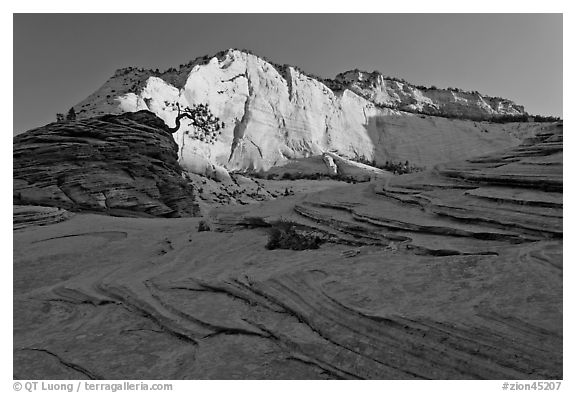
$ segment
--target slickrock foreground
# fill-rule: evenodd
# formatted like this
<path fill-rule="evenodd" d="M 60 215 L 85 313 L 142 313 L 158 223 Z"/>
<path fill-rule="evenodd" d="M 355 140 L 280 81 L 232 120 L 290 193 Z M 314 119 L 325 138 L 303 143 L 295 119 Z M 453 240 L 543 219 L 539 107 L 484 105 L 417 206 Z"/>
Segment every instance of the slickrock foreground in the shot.
<path fill-rule="evenodd" d="M 178 148 L 163 122 L 150 112 L 141 111 L 117 116 L 109 115 L 83 120 L 50 124 L 14 137 L 13 152 L 14 204 L 51 206 L 77 211 L 97 211 L 115 215 L 132 215 L 173 217 L 194 215 L 196 208 L 193 190 L 182 177 L 177 154 Z"/>
<path fill-rule="evenodd" d="M 14 375 L 24 379 L 115 379 L 292 379 L 348 378 L 391 379 L 562 379 L 562 125 L 553 124 L 520 146 L 483 157 L 438 166 L 430 171 L 367 183 L 341 186 L 311 194 L 290 196 L 256 205 L 222 207 L 212 211 L 210 221 L 213 231 L 197 232 L 200 218 L 147 219 L 80 214 L 57 224 L 24 228 L 14 232 Z M 315 250 L 267 250 L 268 232 L 278 219 L 295 222 L 298 231 L 328 241 Z"/>

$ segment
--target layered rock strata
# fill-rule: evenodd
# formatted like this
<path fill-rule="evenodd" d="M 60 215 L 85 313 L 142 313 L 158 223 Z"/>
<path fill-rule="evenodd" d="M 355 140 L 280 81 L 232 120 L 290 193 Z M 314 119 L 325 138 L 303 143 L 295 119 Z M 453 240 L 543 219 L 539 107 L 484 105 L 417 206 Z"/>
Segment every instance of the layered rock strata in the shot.
<path fill-rule="evenodd" d="M 194 215 L 196 211 L 194 192 L 181 175 L 181 169 L 178 163 L 177 146 L 164 123 L 151 112 L 141 111 L 117 116 L 110 115 L 75 121 L 49 124 L 14 137 L 13 193 L 14 205 L 35 205 L 59 207 L 74 211 L 97 211 L 115 215 L 136 215 L 169 217 Z"/>
<path fill-rule="evenodd" d="M 179 161 L 187 171 L 215 178 L 225 178 L 228 170 L 266 170 L 287 161 L 332 152 L 344 158 L 365 160 L 383 164 L 387 161 L 409 161 L 421 167 L 486 153 L 518 144 L 523 137 L 532 135 L 537 124 L 496 124 L 414 114 L 402 110 L 426 109 L 430 114 L 466 114 L 481 120 L 495 116 L 523 113 L 523 109 L 507 100 L 445 90 L 432 90 L 424 92 L 413 86 L 380 78 L 374 83 L 347 74 L 339 77 L 338 88 L 333 87 L 334 83 L 309 76 L 295 67 L 278 65 L 252 54 L 237 50 L 229 50 L 212 57 L 206 57 L 163 73 L 133 68 L 119 70 L 101 88 L 74 107 L 81 119 L 104 114 L 148 110 L 153 112 L 172 128 L 177 114 L 177 106 L 190 108 L 198 104 L 207 104 L 213 114 L 226 125 L 210 138 L 203 138 L 188 124 L 184 123 L 174 137 L 179 147 Z"/>

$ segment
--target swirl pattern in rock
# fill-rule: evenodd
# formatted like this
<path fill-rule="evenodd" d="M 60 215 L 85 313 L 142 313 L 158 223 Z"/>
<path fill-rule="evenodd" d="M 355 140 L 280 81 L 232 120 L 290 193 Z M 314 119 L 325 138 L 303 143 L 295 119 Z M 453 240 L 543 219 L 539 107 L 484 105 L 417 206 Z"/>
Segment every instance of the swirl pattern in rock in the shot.
<path fill-rule="evenodd" d="M 558 124 L 518 147 L 480 158 L 443 165 L 431 171 L 368 183 L 336 187 L 316 193 L 289 197 L 254 205 L 221 207 L 211 212 L 213 231 L 195 232 L 200 218 L 146 220 L 79 214 L 62 223 L 14 232 L 14 375 L 26 379 L 117 379 L 509 379 L 562 379 L 563 356 L 562 305 L 562 128 Z M 309 231 L 325 234 L 329 242 L 314 250 L 267 250 L 267 227 L 282 217 Z"/>

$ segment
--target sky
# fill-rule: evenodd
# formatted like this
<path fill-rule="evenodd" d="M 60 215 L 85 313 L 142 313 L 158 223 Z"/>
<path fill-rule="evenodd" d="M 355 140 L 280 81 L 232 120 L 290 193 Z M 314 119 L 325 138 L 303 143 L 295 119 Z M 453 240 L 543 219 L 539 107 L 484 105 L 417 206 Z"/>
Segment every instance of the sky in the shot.
<path fill-rule="evenodd" d="M 378 70 L 385 75 L 402 78 L 414 84 L 441 87 L 456 87 L 511 99 L 524 107 L 529 113 L 562 117 L 562 14 L 14 14 L 13 66 L 14 112 L 14 134 L 55 121 L 57 113 L 63 113 L 97 89 L 119 68 L 130 66 L 165 69 L 185 63 L 199 56 L 211 55 L 228 48 L 249 49 L 278 63 L 295 65 L 307 72 L 324 77 L 332 77 L 341 72 L 356 68 L 368 71 Z"/>

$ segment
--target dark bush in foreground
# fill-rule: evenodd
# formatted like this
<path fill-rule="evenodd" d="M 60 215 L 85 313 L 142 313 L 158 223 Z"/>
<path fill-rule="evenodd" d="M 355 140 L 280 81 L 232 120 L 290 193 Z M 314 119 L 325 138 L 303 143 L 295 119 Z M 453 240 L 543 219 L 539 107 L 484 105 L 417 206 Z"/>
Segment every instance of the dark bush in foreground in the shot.
<path fill-rule="evenodd" d="M 298 233 L 296 229 L 296 224 L 291 222 L 281 221 L 273 224 L 269 234 L 268 242 L 265 247 L 270 250 L 279 249 L 304 250 L 307 249 L 318 249 L 321 244 L 325 242 L 325 239 L 309 233 Z"/>
<path fill-rule="evenodd" d="M 393 162 L 387 161 L 383 166 L 378 166 L 378 168 L 390 171 L 397 175 L 407 174 L 417 172 L 421 172 L 426 168 L 421 167 L 411 164 L 407 161 L 405 163 L 397 162 Z"/>
<path fill-rule="evenodd" d="M 198 228 L 198 232 L 207 231 L 211 231 L 211 229 L 209 225 L 206 221 L 202 220 L 199 223 Z"/>

